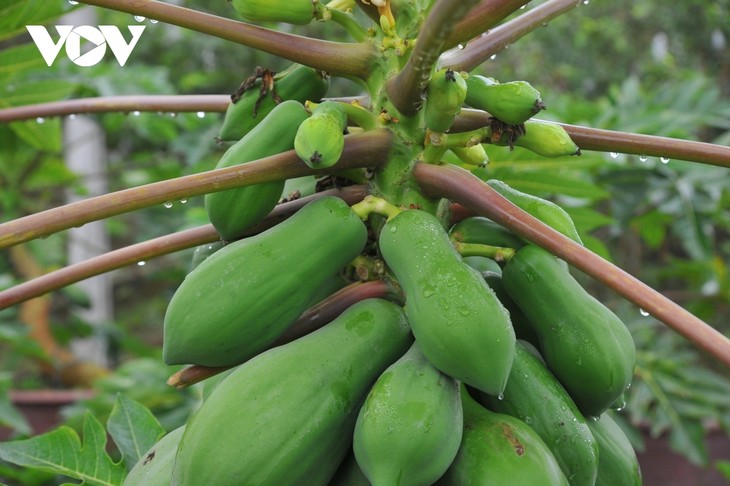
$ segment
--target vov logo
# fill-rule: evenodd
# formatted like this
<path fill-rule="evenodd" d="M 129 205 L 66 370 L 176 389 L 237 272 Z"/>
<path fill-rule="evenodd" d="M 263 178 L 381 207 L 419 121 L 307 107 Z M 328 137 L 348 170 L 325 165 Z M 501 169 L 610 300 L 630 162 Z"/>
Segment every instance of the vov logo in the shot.
<path fill-rule="evenodd" d="M 146 26 L 134 25 L 127 27 L 132 36 L 131 40 L 128 44 L 117 26 L 101 25 L 97 27 L 86 25 L 77 26 L 65 25 L 54 26 L 59 38 L 55 43 L 45 26 L 37 25 L 28 25 L 27 29 L 46 63 L 49 67 L 53 64 L 64 44 L 67 57 L 76 65 L 84 67 L 94 66 L 103 59 L 108 45 L 120 66 L 124 66 L 141 36 Z M 81 42 L 82 38 L 96 46 L 82 54 L 81 49 Z"/>

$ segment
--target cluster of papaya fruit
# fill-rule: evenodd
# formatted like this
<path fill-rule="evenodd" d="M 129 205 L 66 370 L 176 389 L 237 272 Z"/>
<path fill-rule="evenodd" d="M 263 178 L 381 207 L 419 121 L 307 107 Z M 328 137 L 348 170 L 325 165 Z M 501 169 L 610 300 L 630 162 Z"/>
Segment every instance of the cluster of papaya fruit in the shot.
<path fill-rule="evenodd" d="M 190 364 L 222 371 L 203 382 L 203 404 L 183 427 L 165 436 L 133 469 L 125 484 L 364 485 L 638 485 L 642 478 L 632 445 L 612 417 L 611 408 L 620 408 L 634 371 L 635 347 L 631 335 L 619 318 L 581 286 L 563 261 L 484 217 L 450 218 L 450 201 L 428 201 L 410 180 L 413 163 L 456 164 L 469 169 L 488 163 L 483 143 L 524 147 L 546 157 L 580 154 L 577 146 L 559 125 L 530 119 L 545 107 L 538 91 L 525 81 L 501 83 L 493 79 L 446 69 L 433 69 L 425 93 L 425 105 L 414 115 L 399 113 L 387 99 L 387 89 L 371 89 L 369 104 L 325 98 L 329 76 L 310 67 L 295 65 L 279 75 L 261 69 L 238 91 L 225 116 L 219 139 L 232 142 L 217 166 L 226 167 L 293 150 L 308 167 L 368 185 L 371 195 L 351 206 L 337 196 L 316 197 L 289 218 L 258 234 L 237 240 L 296 188 L 297 197 L 316 192 L 311 180 L 284 180 L 212 193 L 205 197 L 205 208 L 225 244 L 199 260 L 175 293 L 165 315 L 163 357 L 167 364 Z M 373 174 L 366 171 L 336 171 L 348 133 L 386 128 L 397 134 L 391 158 Z M 486 183 L 518 207 L 580 244 L 580 238 L 568 214 L 553 202 L 517 191 L 499 180 Z M 381 282 L 384 292 L 363 295 L 313 332 L 281 344 L 280 340 L 309 308 L 339 303 L 343 291 L 363 284 L 356 277 Z M 327 11 L 317 1 L 292 2 L 287 18 L 264 2 L 233 0 L 246 19 L 305 23 Z M 450 132 L 464 105 L 490 113 L 489 124 L 471 132 Z M 382 31 L 389 33 L 388 1 L 371 2 L 381 10 Z M 373 272 L 357 271 L 363 261 Z"/>

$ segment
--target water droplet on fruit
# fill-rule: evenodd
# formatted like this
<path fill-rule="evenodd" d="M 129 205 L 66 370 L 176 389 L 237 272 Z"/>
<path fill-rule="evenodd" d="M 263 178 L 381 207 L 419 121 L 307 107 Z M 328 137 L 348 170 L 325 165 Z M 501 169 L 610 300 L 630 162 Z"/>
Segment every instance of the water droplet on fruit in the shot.
<path fill-rule="evenodd" d="M 391 226 L 390 228 L 390 232 L 392 233 L 396 233 L 397 231 L 397 227 L 395 226 Z"/>
<path fill-rule="evenodd" d="M 500 393 L 497 397 L 499 401 L 504 400 L 504 394 L 502 393 Z"/>

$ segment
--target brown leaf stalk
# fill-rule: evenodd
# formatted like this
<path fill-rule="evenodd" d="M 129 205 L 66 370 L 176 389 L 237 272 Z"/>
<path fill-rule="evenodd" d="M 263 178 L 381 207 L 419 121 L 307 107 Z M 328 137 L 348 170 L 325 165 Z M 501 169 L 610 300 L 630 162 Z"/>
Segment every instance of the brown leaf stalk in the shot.
<path fill-rule="evenodd" d="M 346 43 L 326 41 L 272 30 L 183 7 L 154 0 L 79 0 L 83 3 L 142 16 L 221 38 L 328 72 L 333 75 L 358 77 L 364 79 L 369 75 L 370 63 L 374 55 L 374 50 L 370 45 L 363 43 Z"/>
<path fill-rule="evenodd" d="M 439 62 L 440 67 L 448 68 L 458 71 L 471 71 L 492 56 L 527 34 L 540 27 L 550 20 L 581 4 L 582 0 L 549 0 L 514 19 L 504 23 L 484 34 L 472 40 L 462 49 L 453 49 L 444 53 Z"/>
<path fill-rule="evenodd" d="M 435 197 L 445 197 L 491 219 L 545 249 L 594 278 L 646 311 L 730 368 L 730 340 L 715 329 L 634 277 L 526 213 L 503 197 L 482 181 L 465 170 L 449 165 L 439 166 L 417 163 L 414 169 L 414 177 L 426 194 Z"/>
<path fill-rule="evenodd" d="M 286 152 L 247 163 L 222 169 L 218 169 L 128 189 L 91 198 L 41 212 L 0 224 L 0 249 L 90 222 L 163 203 L 238 187 L 260 183 L 322 173 L 305 165 L 292 149 Z M 380 129 L 346 136 L 345 149 L 339 162 L 329 170 L 336 171 L 353 168 L 376 167 L 386 161 L 393 140 L 391 132 L 385 129 Z"/>
<path fill-rule="evenodd" d="M 11 122 L 46 117 L 91 113 L 120 112 L 128 113 L 133 111 L 148 112 L 172 112 L 176 113 L 189 112 L 225 112 L 230 102 L 230 95 L 131 95 L 125 96 L 94 97 L 75 99 L 21 106 L 10 108 L 0 109 L 0 122 Z"/>
<path fill-rule="evenodd" d="M 482 0 L 476 7 L 472 8 L 466 16 L 461 21 L 456 24 L 445 45 L 445 48 L 449 49 L 464 43 L 485 32 L 499 23 L 505 18 L 525 5 L 531 0 Z"/>
<path fill-rule="evenodd" d="M 639 134 L 560 123 L 582 151 L 597 151 L 663 157 L 672 159 L 689 161 L 730 168 L 730 147 L 714 144 L 673 138 Z M 462 132 L 477 129 L 489 125 L 490 114 L 483 111 L 471 109 L 462 109 L 461 113 L 456 119 L 451 131 L 456 132 Z"/>
<path fill-rule="evenodd" d="M 213 226 L 209 224 L 163 236 L 115 250 L 93 258 L 44 274 L 0 292 L 0 310 L 17 304 L 88 278 L 142 261 L 146 261 L 167 254 L 220 240 L 220 237 Z M 243 233 L 240 237 L 253 235 L 272 227 L 290 216 L 306 204 L 316 199 L 327 196 L 339 197 L 351 204 L 358 202 L 368 193 L 365 187 L 361 185 L 329 190 L 288 202 L 280 204 L 259 223 Z"/>

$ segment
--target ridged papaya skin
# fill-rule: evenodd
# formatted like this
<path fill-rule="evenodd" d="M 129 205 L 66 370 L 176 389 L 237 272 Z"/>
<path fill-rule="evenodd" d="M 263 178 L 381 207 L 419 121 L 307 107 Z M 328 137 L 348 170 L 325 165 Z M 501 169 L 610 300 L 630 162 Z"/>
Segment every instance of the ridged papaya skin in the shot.
<path fill-rule="evenodd" d="M 487 184 L 501 195 L 517 206 L 544 223 L 582 245 L 582 241 L 572 220 L 565 210 L 553 202 L 530 194 L 524 193 L 513 188 L 501 181 L 492 179 L 487 181 Z"/>
<path fill-rule="evenodd" d="M 369 389 L 380 374 L 406 351 L 413 341 L 403 310 L 395 304 L 381 299 L 369 299 L 354 305 L 325 327 L 293 342 L 268 350 L 239 367 L 220 383 L 188 423 L 176 458 L 172 484 L 176 486 L 222 485 L 273 486 L 327 485 L 350 448 L 358 411 Z"/>
<path fill-rule="evenodd" d="M 462 397 L 464 416 L 464 433 L 460 447 L 455 459 L 443 477 L 435 484 L 439 486 L 464 486 L 468 485 L 491 486 L 568 486 L 569 483 L 547 445 L 533 429 L 521 420 L 511 416 L 490 411 L 479 404 L 464 391 Z"/>
<path fill-rule="evenodd" d="M 299 25 L 305 25 L 311 22 L 314 17 L 315 8 L 313 0 L 232 0 L 233 6 L 238 13 L 247 20 L 257 22 L 284 22 Z"/>
<path fill-rule="evenodd" d="M 429 361 L 440 371 L 487 393 L 499 394 L 504 388 L 514 356 L 515 336 L 508 313 L 485 282 L 480 273 L 466 265 L 451 244 L 448 235 L 437 218 L 429 213 L 414 209 L 401 212 L 386 223 L 379 235 L 380 250 L 385 261 L 397 278 L 405 294 L 408 319 L 420 348 Z"/>
<path fill-rule="evenodd" d="M 538 357 L 534 356 L 519 340 L 515 352 L 515 359 L 503 397 L 479 393 L 478 400 L 493 411 L 513 416 L 528 424 L 542 439 L 552 453 L 571 486 L 593 486 L 598 470 L 598 445 L 591 433 L 586 420 L 568 394 Z"/>
<path fill-rule="evenodd" d="M 571 275 L 562 262 L 542 248 L 532 245 L 527 245 L 518 251 L 504 268 L 502 279 L 505 288 L 510 296 L 529 319 L 539 338 L 541 350 L 549 368 L 569 393 L 584 415 L 595 417 L 604 412 L 618 398 L 631 382 L 635 364 L 635 346 L 632 336 L 621 320 L 603 304 L 591 296 Z"/>
<path fill-rule="evenodd" d="M 170 486 L 171 477 L 175 458 L 179 444 L 183 435 L 186 426 L 183 425 L 165 435 L 143 455 L 130 471 L 122 485 L 125 486 Z"/>
<path fill-rule="evenodd" d="M 414 343 L 407 353 L 382 373 L 371 389 L 359 413 L 354 434 L 353 448 L 358 464 L 372 484 L 381 485 L 418 486 L 433 484 L 446 470 L 454 459 L 461 442 L 463 424 L 461 399 L 458 382 L 434 368 L 419 349 L 418 344 Z"/>
<path fill-rule="evenodd" d="M 206 194 L 204 199 L 206 211 L 211 222 L 223 239 L 228 240 L 240 236 L 244 230 L 260 221 L 275 207 L 281 196 L 285 185 L 285 180 L 268 182 Z M 294 147 L 294 140 L 299 126 L 307 117 L 307 111 L 301 103 L 289 99 L 275 107 L 260 124 L 239 141 L 228 149 L 216 165 L 216 169 L 234 166 L 290 150 Z"/>
<path fill-rule="evenodd" d="M 218 136 L 220 140 L 228 142 L 236 142 L 245 136 L 256 126 L 278 105 L 272 93 L 268 93 L 259 100 L 262 80 L 258 79 L 250 89 L 246 90 L 236 102 L 231 102 L 226 111 Z M 318 101 L 326 94 L 329 87 L 329 78 L 327 74 L 309 67 L 300 65 L 294 65 L 286 70 L 276 74 L 274 78 L 274 88 L 278 97 L 282 100 L 293 100 L 304 104 L 307 100 Z"/>
<path fill-rule="evenodd" d="M 632 445 L 620 427 L 614 420 L 608 411 L 600 416 L 600 420 L 590 420 L 588 424 L 593 435 L 597 439 L 599 450 L 599 462 L 596 486 L 642 486 L 642 477 L 639 463 Z"/>
<path fill-rule="evenodd" d="M 308 307 L 321 286 L 363 250 L 367 239 L 367 230 L 364 224 L 345 202 L 336 197 L 326 197 L 310 203 L 287 220 L 258 235 L 231 243 L 209 257 L 188 275 L 172 297 L 164 319 L 163 358 L 167 364 L 196 364 L 208 366 L 226 366 L 242 363 L 267 347 Z"/>

